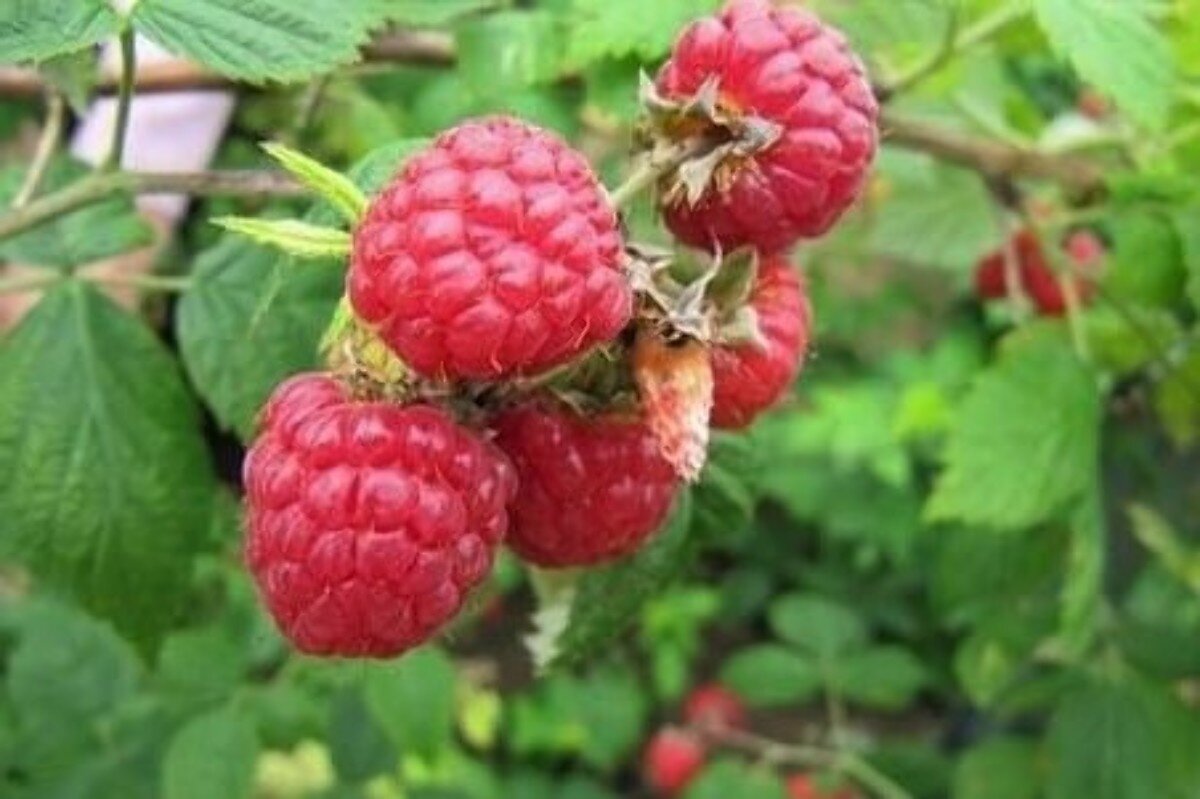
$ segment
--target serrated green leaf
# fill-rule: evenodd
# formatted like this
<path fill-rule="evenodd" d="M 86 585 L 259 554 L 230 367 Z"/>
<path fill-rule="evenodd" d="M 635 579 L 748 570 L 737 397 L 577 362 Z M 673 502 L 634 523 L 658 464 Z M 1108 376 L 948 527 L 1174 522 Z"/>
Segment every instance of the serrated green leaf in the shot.
<path fill-rule="evenodd" d="M 970 749 L 955 766 L 953 799 L 1036 799 L 1040 794 L 1041 777 L 1039 773 L 1037 748 L 1032 742 L 1016 738 L 994 738 Z"/>
<path fill-rule="evenodd" d="M 107 0 L 6 0 L 0 7 L 0 63 L 16 63 L 26 61 L 41 61 L 69 52 L 92 46 L 116 34 L 120 26 L 120 19 Z"/>
<path fill-rule="evenodd" d="M 164 799 L 210 799 L 216 795 L 226 799 L 247 799 L 251 794 L 259 743 L 252 721 L 234 706 L 228 706 L 190 720 L 172 740 L 164 758 L 162 795 Z"/>
<path fill-rule="evenodd" d="M 881 175 L 890 185 L 890 193 L 871 236 L 872 246 L 877 252 L 915 264 L 924 264 L 959 273 L 967 273 L 983 254 L 1000 246 L 1000 236 L 991 198 L 979 175 L 948 166 L 934 165 L 924 159 L 906 154 L 901 158 L 894 157 L 881 160 Z M 918 166 L 889 169 L 888 164 L 915 159 Z"/>
<path fill-rule="evenodd" d="M 751 647 L 737 652 L 724 663 L 721 672 L 721 682 L 731 688 L 751 705 L 769 706 L 795 703 L 809 699 L 819 691 L 822 685 L 822 679 L 817 662 L 789 648 L 774 644 L 765 644 Z"/>
<path fill-rule="evenodd" d="M 557 655 L 551 665 L 571 665 L 587 660 L 607 645 L 635 622 L 642 607 L 649 597 L 663 589 L 685 569 L 690 559 L 690 537 L 688 533 L 692 516 L 692 501 L 689 493 L 682 493 L 669 520 L 661 531 L 635 555 L 609 566 L 587 571 L 575 586 L 568 622 L 555 644 Z"/>
<path fill-rule="evenodd" d="M 66 605 L 44 600 L 32 600 L 5 606 L 0 612 L 0 629 L 16 637 L 16 644 L 7 660 L 4 686 L 20 728 L 26 759 L 35 760 L 39 770 L 60 768 L 64 762 L 79 759 L 98 745 L 95 726 L 100 719 L 106 720 L 134 695 L 140 675 L 136 657 L 127 644 L 114 634 L 111 628 Z"/>
<path fill-rule="evenodd" d="M 296 264 L 272 251 L 235 236 L 226 236 L 214 247 L 202 253 L 194 267 L 191 285 L 180 301 L 176 321 L 181 357 L 192 381 L 221 424 L 247 440 L 254 434 L 256 414 L 272 389 L 286 376 L 318 366 L 318 342 L 332 315 L 344 283 L 341 270 L 330 264 Z"/>
<path fill-rule="evenodd" d="M 351 236 L 343 230 L 315 225 L 297 220 L 285 219 L 278 220 L 241 217 L 216 217 L 210 222 L 226 230 L 244 235 L 257 243 L 273 247 L 299 258 L 347 258 L 351 248 Z"/>
<path fill-rule="evenodd" d="M 833 662 L 865 643 L 867 636 L 867 630 L 861 619 L 851 610 L 840 604 L 817 595 L 791 594 L 774 602 L 769 611 L 769 618 L 773 631 L 783 640 L 810 653 L 823 662 Z"/>
<path fill-rule="evenodd" d="M 581 67 L 599 59 L 635 54 L 646 60 L 656 59 L 667 52 L 681 28 L 693 19 L 713 10 L 720 4 L 718 0 L 657 0 L 653 4 L 637 0 L 572 0 L 570 14 L 570 34 L 567 44 L 567 60 L 574 67 Z"/>
<path fill-rule="evenodd" d="M 26 564 L 44 583 L 75 595 L 83 604 L 147 646 L 175 619 L 187 596 L 193 557 L 206 546 L 215 486 L 196 411 L 174 361 L 148 329 L 84 283 L 68 282 L 45 296 L 31 314 L 0 345 L 0 516 L 5 520 L 0 540 L 0 554 Z"/>
<path fill-rule="evenodd" d="M 895 646 L 878 646 L 845 655 L 831 672 L 832 681 L 838 692 L 851 702 L 874 708 L 896 711 L 911 703 L 916 694 L 928 681 L 928 675 L 920 660 L 911 651 Z"/>
<path fill-rule="evenodd" d="M 435 757 L 450 743 L 453 731 L 455 692 L 455 673 L 453 664 L 443 652 L 435 647 L 425 646 L 392 663 L 371 665 L 364 677 L 364 701 L 372 716 L 403 755 L 412 754 L 427 758 Z"/>
<path fill-rule="evenodd" d="M 1104 568 L 1107 550 L 1107 530 L 1103 514 L 1101 490 L 1097 480 L 1088 490 L 1071 514 L 1066 577 L 1062 589 L 1062 605 L 1060 635 L 1064 650 L 1069 657 L 1081 657 L 1087 652 L 1098 631 L 1103 595 Z"/>
<path fill-rule="evenodd" d="M 1002 694 L 1013 678 L 1020 663 L 1006 642 L 988 634 L 986 630 L 974 632 L 962 642 L 955 654 L 954 669 L 960 684 L 973 703 L 982 708 L 990 708 Z"/>
<path fill-rule="evenodd" d="M 998 363 L 978 377 L 959 411 L 945 454 L 945 466 L 925 511 L 932 520 L 953 520 L 999 528 L 1020 528 L 1046 521 L 1081 497 L 1091 484 L 1098 457 L 1100 400 L 1093 373 L 1080 362 L 1064 339 L 1049 334 L 1020 337 L 1008 342 Z"/>
<path fill-rule="evenodd" d="M 11 238 L 0 240 L 0 259 L 25 264 L 59 267 L 72 267 L 90 263 L 140 247 L 153 241 L 153 232 L 135 210 L 130 197 L 118 195 L 60 217 Z M 90 171 L 84 164 L 67 158 L 54 158 L 41 181 L 38 196 L 63 188 L 88 175 Z M 6 207 L 16 195 L 25 177 L 25 167 L 10 167 L 0 173 L 0 207 Z"/>
<path fill-rule="evenodd" d="M 228 631 L 217 624 L 204 627 L 184 629 L 172 633 L 165 639 L 159 655 L 155 679 L 160 690 L 173 702 L 185 708 L 200 707 L 226 698 L 236 687 L 247 664 L 246 655 Z"/>
<path fill-rule="evenodd" d="M 1102 0 L 1036 0 L 1034 7 L 1037 19 L 1055 49 L 1067 57 L 1083 79 L 1108 95 L 1135 120 L 1148 127 L 1158 129 L 1165 125 L 1171 107 L 1175 76 L 1172 57 L 1167 40 L 1151 23 L 1137 3 Z"/>
<path fill-rule="evenodd" d="M 367 198 L 359 188 L 347 177 L 335 171 L 304 154 L 278 142 L 263 143 L 263 149 L 287 171 L 333 206 L 349 224 L 354 225 L 366 210 Z"/>
<path fill-rule="evenodd" d="M 173 53 L 184 55 L 221 74 L 255 83 L 270 80 L 283 82 L 298 81 L 355 60 L 371 28 L 382 20 L 375 0 L 306 0 L 302 3 L 291 0 L 138 0 L 131 17 L 135 28 Z"/>
<path fill-rule="evenodd" d="M 1161 357 L 1162 353 L 1171 349 L 1182 336 L 1181 326 L 1175 315 L 1167 309 L 1130 305 L 1119 309 L 1109 306 L 1091 308 L 1084 316 L 1085 331 L 1094 359 L 1098 366 L 1120 375 L 1137 372 Z"/>
<path fill-rule="evenodd" d="M 1051 720 L 1047 741 L 1051 767 L 1047 794 L 1050 799 L 1077 799 L 1082 796 L 1097 799 L 1127 799 L 1170 796 L 1166 758 L 1169 748 L 1157 706 L 1168 700 L 1150 686 L 1131 682 L 1098 681 L 1077 690 L 1064 698 Z"/>

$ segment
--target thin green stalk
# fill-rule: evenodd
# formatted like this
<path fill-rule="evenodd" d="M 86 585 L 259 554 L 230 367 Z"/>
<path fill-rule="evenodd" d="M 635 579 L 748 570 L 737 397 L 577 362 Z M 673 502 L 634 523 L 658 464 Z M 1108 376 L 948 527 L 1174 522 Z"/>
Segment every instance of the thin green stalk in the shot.
<path fill-rule="evenodd" d="M 120 35 L 121 71 L 118 87 L 117 108 L 111 147 L 107 156 L 99 167 L 103 171 L 114 171 L 120 168 L 125 147 L 136 72 L 136 58 L 135 35 L 132 27 L 126 26 Z"/>
<path fill-rule="evenodd" d="M 47 98 L 46 119 L 29 169 L 26 174 L 23 182 L 11 204 L 12 208 L 17 209 L 27 204 L 37 191 L 40 185 L 61 137 L 65 115 L 65 103 L 63 97 L 57 91 L 51 91 Z"/>
<path fill-rule="evenodd" d="M 45 288 L 55 284 L 65 279 L 62 274 L 52 271 L 47 271 L 43 273 L 15 276 L 7 278 L 0 278 L 0 295 L 10 294 Z"/>

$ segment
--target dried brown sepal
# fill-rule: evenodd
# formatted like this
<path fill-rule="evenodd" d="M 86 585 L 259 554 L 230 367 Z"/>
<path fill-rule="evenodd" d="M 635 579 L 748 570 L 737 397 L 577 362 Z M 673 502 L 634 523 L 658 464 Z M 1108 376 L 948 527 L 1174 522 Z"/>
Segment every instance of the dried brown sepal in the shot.
<path fill-rule="evenodd" d="M 657 440 L 662 454 L 682 479 L 692 482 L 698 480 L 706 460 L 709 438 L 709 421 L 713 399 L 713 378 L 709 349 L 699 341 L 688 339 L 669 342 L 655 330 L 644 329 L 639 332 L 633 351 L 633 369 L 648 426 Z"/>
<path fill-rule="evenodd" d="M 666 204 L 684 202 L 694 206 L 711 190 L 726 191 L 741 170 L 757 168 L 753 158 L 773 145 L 783 132 L 778 124 L 745 112 L 723 99 L 717 77 L 710 78 L 690 97 L 675 99 L 663 97 L 649 77 L 642 74 L 639 95 L 644 114 L 637 131 L 637 140 L 640 148 L 651 153 L 662 152 L 685 141 L 698 140 L 703 143 L 695 156 L 685 160 L 661 180 L 662 200 Z"/>

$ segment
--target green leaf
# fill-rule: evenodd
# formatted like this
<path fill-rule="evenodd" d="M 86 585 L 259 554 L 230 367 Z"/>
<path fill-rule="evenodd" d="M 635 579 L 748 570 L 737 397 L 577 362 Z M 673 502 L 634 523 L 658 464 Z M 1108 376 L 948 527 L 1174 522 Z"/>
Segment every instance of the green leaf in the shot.
<path fill-rule="evenodd" d="M 1174 365 L 1168 373 L 1164 375 L 1155 389 L 1154 400 L 1155 409 L 1169 434 L 1179 447 L 1189 447 L 1200 438 L 1200 348 L 1193 345 L 1182 360 Z"/>
<path fill-rule="evenodd" d="M 234 706 L 228 706 L 190 720 L 171 741 L 163 762 L 163 799 L 210 799 L 216 795 L 226 799 L 245 799 L 251 795 L 259 742 L 251 720 Z"/>
<path fill-rule="evenodd" d="M 822 681 L 817 664 L 808 658 L 786 647 L 773 644 L 764 644 L 741 650 L 726 661 L 721 672 L 721 682 L 735 691 L 751 705 L 769 706 L 795 703 L 809 699 L 821 689 Z"/>
<path fill-rule="evenodd" d="M 185 706 L 201 706 L 226 698 L 237 686 L 247 663 L 247 658 L 229 632 L 220 626 L 212 625 L 174 632 L 165 639 L 159 656 L 156 681 L 162 692 L 171 699 Z"/>
<path fill-rule="evenodd" d="M 969 750 L 959 761 L 955 768 L 953 787 L 953 799 L 1036 799 L 1040 794 L 1041 777 L 1038 772 L 1037 749 L 1031 742 L 1016 738 L 995 738 L 987 741 Z"/>
<path fill-rule="evenodd" d="M 1068 656 L 1078 658 L 1086 654 L 1097 633 L 1102 614 L 1104 570 L 1107 548 L 1107 534 L 1100 486 L 1096 477 L 1096 481 L 1071 515 L 1066 577 L 1062 587 L 1061 634 L 1063 648 Z"/>
<path fill-rule="evenodd" d="M 1178 233 L 1184 261 L 1188 274 L 1186 288 L 1188 298 L 1195 309 L 1200 311 L 1200 205 L 1192 204 L 1177 211 L 1172 217 Z"/>
<path fill-rule="evenodd" d="M 635 54 L 646 60 L 656 59 L 668 51 L 681 28 L 688 22 L 716 8 L 720 0 L 658 0 L 650 4 L 638 0 L 571 0 L 570 34 L 567 44 L 568 62 L 575 67 L 580 67 L 602 58 Z"/>
<path fill-rule="evenodd" d="M 15 632 L 18 641 L 8 657 L 4 680 L 7 696 L 21 727 L 23 744 L 32 750 L 26 754 L 42 762 L 41 768 L 53 768 L 60 758 L 77 758 L 96 746 L 95 726 L 99 720 L 107 718 L 134 695 L 140 674 L 135 655 L 108 625 L 99 623 L 73 608 L 52 601 L 32 600 L 0 608 L 0 630 Z"/>
<path fill-rule="evenodd" d="M 1155 307 L 1171 308 L 1177 304 L 1184 288 L 1186 273 L 1179 234 L 1170 219 L 1151 213 L 1140 212 L 1120 214 L 1111 222 L 1114 246 L 1111 268 L 1104 278 L 1105 287 L 1125 302 Z"/>
<path fill-rule="evenodd" d="M 150 243 L 154 237 L 151 229 L 135 211 L 129 196 L 118 195 L 55 219 L 9 239 L 0 240 L 0 259 L 20 263 L 58 267 L 72 267 L 97 261 Z M 41 183 L 38 196 L 63 188 L 90 174 L 89 168 L 82 163 L 65 158 L 56 158 L 51 163 Z M 25 167 L 11 167 L 0 172 L 0 206 L 6 207 L 16 195 L 25 177 Z"/>
<path fill-rule="evenodd" d="M 392 772 L 396 768 L 397 756 L 396 748 L 369 712 L 359 691 L 347 688 L 338 694 L 331 702 L 328 739 L 331 759 L 340 779 L 349 783 L 362 783 L 378 775 Z"/>
<path fill-rule="evenodd" d="M 1090 486 L 1098 458 L 1100 400 L 1093 374 L 1077 359 L 1065 340 L 1049 335 L 1029 335 L 1008 341 L 997 364 L 978 377 L 959 411 L 945 454 L 945 466 L 925 511 L 932 520 L 955 520 L 999 528 L 1019 528 L 1044 522 L 1080 498 Z"/>
<path fill-rule="evenodd" d="M 718 433 L 714 434 L 709 449 L 709 455 L 699 482 L 692 491 L 693 503 L 693 533 L 706 541 L 728 542 L 737 539 L 749 526 L 757 499 L 751 481 L 762 461 L 761 452 L 757 451 L 751 438 Z"/>
<path fill-rule="evenodd" d="M 636 621 L 643 606 L 650 597 L 662 590 L 686 568 L 691 554 L 689 528 L 692 515 L 692 502 L 689 494 L 681 494 L 669 520 L 650 542 L 633 556 L 609 566 L 589 570 L 584 573 L 575 587 L 565 627 L 554 645 L 556 651 L 547 662 L 552 665 L 570 665 L 585 661 L 606 647 Z"/>
<path fill-rule="evenodd" d="M 318 366 L 318 342 L 332 315 L 344 283 L 341 269 L 325 264 L 297 264 L 265 248 L 235 236 L 226 236 L 214 247 L 202 253 L 194 267 L 192 283 L 179 304 L 176 322 L 181 355 L 192 381 L 223 427 L 235 430 L 246 441 L 254 435 L 256 414 L 274 387 L 286 376 Z"/>
<path fill-rule="evenodd" d="M 891 186 L 890 196 L 880 213 L 871 238 L 872 247 L 879 253 L 916 264 L 925 264 L 954 272 L 967 273 L 983 254 L 999 246 L 1000 238 L 991 199 L 983 182 L 976 174 L 944 165 L 937 165 L 923 157 L 885 152 L 886 157 L 881 160 L 881 175 Z"/>
<path fill-rule="evenodd" d="M 278 142 L 269 142 L 262 145 L 263 149 L 292 175 L 327 201 L 352 225 L 358 221 L 367 208 L 367 200 L 364 194 L 350 179 L 304 154 Z"/>
<path fill-rule="evenodd" d="M 97 77 L 97 54 L 91 47 L 63 54 L 47 60 L 39 65 L 39 71 L 48 82 L 61 92 L 76 115 L 81 116 L 86 112 L 89 99 Z"/>
<path fill-rule="evenodd" d="M 381 21 L 375 0 L 307 0 L 301 3 L 290 0 L 138 0 L 131 17 L 137 30 L 172 52 L 186 56 L 219 73 L 250 82 L 300 80 L 355 60 L 371 26 Z"/>
<path fill-rule="evenodd" d="M 175 363 L 151 332 L 86 284 L 70 282 L 50 292 L 14 332 L 0 343 L 0 486 L 0 518 L 5 519 L 0 554 L 23 562 L 45 583 L 68 592 L 143 644 L 151 644 L 176 617 L 187 597 L 193 557 L 206 546 L 216 486 L 195 410 Z"/>
<path fill-rule="evenodd" d="M 92 46 L 117 34 L 121 20 L 106 0 L 6 0 L 0 7 L 0 63 L 15 63 L 25 61 L 42 61 L 61 54 Z"/>
<path fill-rule="evenodd" d="M 1096 681 L 1066 696 L 1051 719 L 1047 740 L 1051 763 L 1047 796 L 1051 799 L 1128 799 L 1170 796 L 1166 762 L 1169 746 L 1159 719 L 1159 705 L 1167 699 L 1150 686 L 1127 681 Z"/>
<path fill-rule="evenodd" d="M 427 645 L 394 663 L 372 665 L 365 674 L 364 693 L 365 703 L 372 716 L 402 754 L 413 754 L 428 758 L 434 757 L 449 745 L 453 731 L 455 691 L 455 673 L 453 664 L 441 650 Z"/>
<path fill-rule="evenodd" d="M 706 768 L 699 778 L 689 787 L 684 795 L 684 799 L 728 799 L 732 797 L 739 799 L 785 799 L 786 794 L 783 783 L 773 772 L 765 769 L 755 768 L 741 762 L 730 760 L 721 760 Z"/>
<path fill-rule="evenodd" d="M 821 661 L 830 662 L 863 645 L 867 638 L 867 631 L 861 619 L 851 610 L 840 604 L 816 595 L 791 594 L 773 602 L 769 612 L 769 618 L 773 631 L 784 641 L 810 652 Z"/>
<path fill-rule="evenodd" d="M 1130 305 L 1119 310 L 1110 306 L 1089 309 L 1083 318 L 1087 338 L 1097 365 L 1119 375 L 1133 374 L 1158 359 L 1182 337 L 1182 330 L 1175 314 L 1165 309 Z"/>
<path fill-rule="evenodd" d="M 896 646 L 881 646 L 847 654 L 831 672 L 834 685 L 840 693 L 852 702 L 870 707 L 888 710 L 899 710 L 909 704 L 917 693 L 928 681 L 928 675 L 920 660 L 910 651 Z"/>
<path fill-rule="evenodd" d="M 1036 0 L 1034 7 L 1037 19 L 1052 45 L 1070 60 L 1082 79 L 1108 95 L 1136 121 L 1148 127 L 1158 129 L 1165 126 L 1171 106 L 1175 79 L 1173 61 L 1168 42 L 1146 17 L 1144 8 L 1133 2 L 1111 2 L 1107 0 Z"/>
<path fill-rule="evenodd" d="M 490 9 L 501 4 L 501 0 L 377 0 L 379 11 L 388 20 L 416 27 L 432 27 L 441 26 L 474 12 Z"/>
<path fill-rule="evenodd" d="M 499 11 L 462 22 L 456 29 L 456 42 L 460 72 L 470 87 L 485 97 L 507 89 L 518 88 L 554 79 L 561 70 L 563 33 L 557 17 L 549 11 Z"/>
<path fill-rule="evenodd" d="M 212 223 L 226 230 L 244 235 L 257 243 L 277 248 L 288 254 L 301 258 L 348 258 L 351 248 L 351 235 L 343 230 L 310 224 L 299 220 L 283 219 L 279 220 L 239 217 L 218 217 L 211 219 Z"/>

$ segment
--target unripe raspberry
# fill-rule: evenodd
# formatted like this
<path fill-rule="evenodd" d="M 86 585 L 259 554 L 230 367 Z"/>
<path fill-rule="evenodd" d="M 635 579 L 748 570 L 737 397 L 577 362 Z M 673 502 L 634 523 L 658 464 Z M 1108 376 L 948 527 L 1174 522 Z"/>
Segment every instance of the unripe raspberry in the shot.
<path fill-rule="evenodd" d="M 696 688 L 689 695 L 684 703 L 683 716 L 686 723 L 693 727 L 713 729 L 731 728 L 736 729 L 745 727 L 746 721 L 746 708 L 740 697 L 732 691 L 717 683 L 710 683 Z"/>
<path fill-rule="evenodd" d="M 693 734 L 671 727 L 667 727 L 658 731 L 649 741 L 643 755 L 643 772 L 645 781 L 656 794 L 669 797 L 678 795 L 690 784 L 704 766 L 706 754 L 703 744 Z"/>
<path fill-rule="evenodd" d="M 494 420 L 497 445 L 509 456 L 518 474 L 519 488 L 510 508 L 512 521 L 508 545 L 525 560 L 544 567 L 588 566 L 631 554 L 663 524 L 677 492 L 678 480 L 670 464 L 662 457 L 656 440 L 642 420 L 613 417 L 586 418 L 548 404 L 529 403 L 505 411 Z"/>
<path fill-rule="evenodd" d="M 711 78 L 718 79 L 719 105 L 725 113 L 750 115 L 779 126 L 779 138 L 736 168 L 731 178 L 716 181 L 694 207 L 678 197 L 664 211 L 667 225 L 682 242 L 706 249 L 727 252 L 747 244 L 767 253 L 784 250 L 801 238 L 824 234 L 860 195 L 877 146 L 877 104 L 861 63 L 839 32 L 825 25 L 809 11 L 792 6 L 775 7 L 764 0 L 734 0 L 718 15 L 697 20 L 684 31 L 656 80 L 658 92 L 669 100 L 691 97 Z"/>
<path fill-rule="evenodd" d="M 351 399 L 336 380 L 324 375 L 308 374 L 294 377 L 277 388 L 262 414 L 260 435 L 248 453 L 244 468 L 246 495 L 246 562 L 273 617 L 285 636 L 302 652 L 319 655 L 392 657 L 428 639 L 458 612 L 468 592 L 486 577 L 507 526 L 506 506 L 516 489 L 512 467 L 495 447 L 454 422 L 444 411 L 427 405 L 402 406 Z"/>
<path fill-rule="evenodd" d="M 565 362 L 618 334 L 631 315 L 631 292 L 621 270 L 622 244 L 615 214 L 587 161 L 554 134 L 509 118 L 498 117 L 464 123 L 440 136 L 428 149 L 411 158 L 401 172 L 373 202 L 355 234 L 347 289 L 355 311 L 409 366 L 426 377 L 442 379 L 495 379 L 536 373 Z"/>
<path fill-rule="evenodd" d="M 784 396 L 799 372 L 809 342 L 812 314 L 801 275 L 780 257 L 763 258 L 750 300 L 762 341 L 734 346 L 718 346 L 711 351 L 714 386 L 711 422 L 717 428 L 742 429 Z"/>

